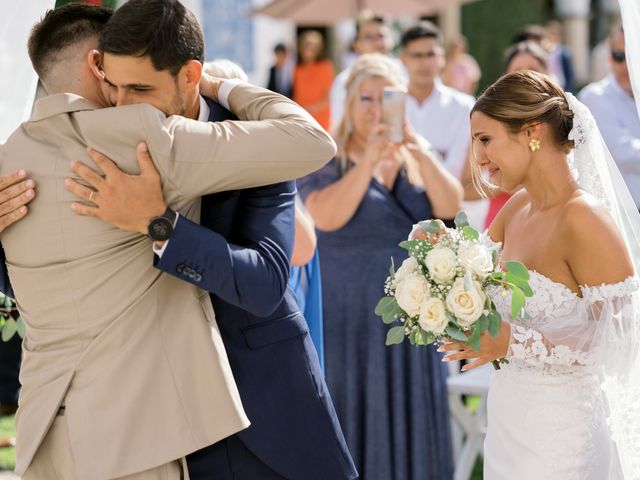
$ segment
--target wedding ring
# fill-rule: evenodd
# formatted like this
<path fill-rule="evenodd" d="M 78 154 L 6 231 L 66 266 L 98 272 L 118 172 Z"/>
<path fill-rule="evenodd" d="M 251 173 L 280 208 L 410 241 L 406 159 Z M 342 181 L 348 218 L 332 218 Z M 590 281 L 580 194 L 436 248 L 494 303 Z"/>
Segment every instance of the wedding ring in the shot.
<path fill-rule="evenodd" d="M 92 190 L 90 193 L 89 197 L 89 201 L 92 202 L 93 202 L 93 196 L 95 192 Z"/>

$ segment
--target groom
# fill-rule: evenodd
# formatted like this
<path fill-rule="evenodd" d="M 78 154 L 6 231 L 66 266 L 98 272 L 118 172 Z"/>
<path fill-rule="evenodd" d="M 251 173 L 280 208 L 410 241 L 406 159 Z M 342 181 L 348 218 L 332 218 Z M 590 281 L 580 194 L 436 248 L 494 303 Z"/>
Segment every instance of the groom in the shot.
<path fill-rule="evenodd" d="M 211 292 L 217 319 L 244 407 L 252 424 L 250 428 L 189 456 L 187 460 L 191 479 L 355 479 L 356 474 L 333 409 L 304 320 L 287 285 L 289 262 L 293 238 L 293 201 L 296 186 L 290 182 L 269 187 L 227 192 L 203 197 L 201 220 L 202 227 L 181 216 L 175 217 L 168 241 L 155 243 L 156 268 Z M 168 114 L 180 114 L 203 120 L 222 120 L 231 115 L 219 105 L 202 101 L 198 95 L 189 95 L 182 89 L 180 72 L 194 72 L 193 65 L 202 61 L 202 32 L 191 14 L 176 0 L 131 0 L 116 12 L 101 35 L 100 46 L 104 53 L 103 66 L 105 79 L 111 87 L 112 100 L 121 105 L 142 102 L 150 103 Z M 147 232 L 148 225 L 139 221 L 162 207 L 144 201 L 162 196 L 161 191 L 152 189 L 144 174 L 130 177 L 123 175 L 110 175 L 94 184 L 95 193 L 78 184 L 70 188 L 84 199 L 97 201 L 97 209 L 77 204 L 77 213 L 92 215 L 129 230 Z M 76 171 L 88 180 L 96 179 L 81 165 Z M 109 169 L 108 159 L 99 160 L 100 164 Z"/>

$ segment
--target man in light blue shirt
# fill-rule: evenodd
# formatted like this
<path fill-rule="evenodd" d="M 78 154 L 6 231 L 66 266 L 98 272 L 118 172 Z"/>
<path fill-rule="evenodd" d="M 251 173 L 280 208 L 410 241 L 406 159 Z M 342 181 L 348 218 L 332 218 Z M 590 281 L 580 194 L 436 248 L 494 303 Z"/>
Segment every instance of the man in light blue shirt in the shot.
<path fill-rule="evenodd" d="M 606 144 L 618 166 L 637 206 L 640 208 L 640 121 L 633 94 L 625 56 L 625 43 L 623 30 L 619 26 L 610 34 L 610 52 L 609 59 L 612 72 L 602 80 L 589 85 L 580 92 L 578 98 L 590 108 L 601 131 Z"/>
<path fill-rule="evenodd" d="M 402 49 L 401 58 L 409 75 L 409 81 L 406 111 L 409 123 L 419 134 L 430 142 L 434 150 L 440 155 L 443 165 L 453 176 L 460 180 L 468 160 L 470 140 L 470 112 L 475 102 L 473 97 L 459 92 L 442 84 L 439 77 L 445 63 L 441 34 L 438 28 L 430 22 L 423 22 L 407 30 L 402 37 Z"/>

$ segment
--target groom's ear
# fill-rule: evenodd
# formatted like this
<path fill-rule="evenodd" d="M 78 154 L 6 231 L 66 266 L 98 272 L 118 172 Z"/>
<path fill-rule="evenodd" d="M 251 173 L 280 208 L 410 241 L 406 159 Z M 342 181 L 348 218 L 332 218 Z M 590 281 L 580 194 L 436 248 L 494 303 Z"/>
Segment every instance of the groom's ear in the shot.
<path fill-rule="evenodd" d="M 178 81 L 184 91 L 192 91 L 198 88 L 202 76 L 203 66 L 198 60 L 190 60 L 183 65 L 178 74 Z"/>

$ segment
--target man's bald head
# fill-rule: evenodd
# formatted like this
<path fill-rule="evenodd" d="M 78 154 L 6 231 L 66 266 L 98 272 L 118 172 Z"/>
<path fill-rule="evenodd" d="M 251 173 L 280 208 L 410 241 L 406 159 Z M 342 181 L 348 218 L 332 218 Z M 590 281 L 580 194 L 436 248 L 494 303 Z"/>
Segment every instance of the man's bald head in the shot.
<path fill-rule="evenodd" d="M 76 3 L 72 3 L 54 10 L 49 10 L 42 19 L 32 29 L 28 43 L 28 51 L 33 66 L 48 93 L 58 93 L 72 90 L 79 81 L 80 72 L 90 50 L 97 47 L 98 38 L 104 26 L 111 17 L 112 11 L 106 8 Z"/>

